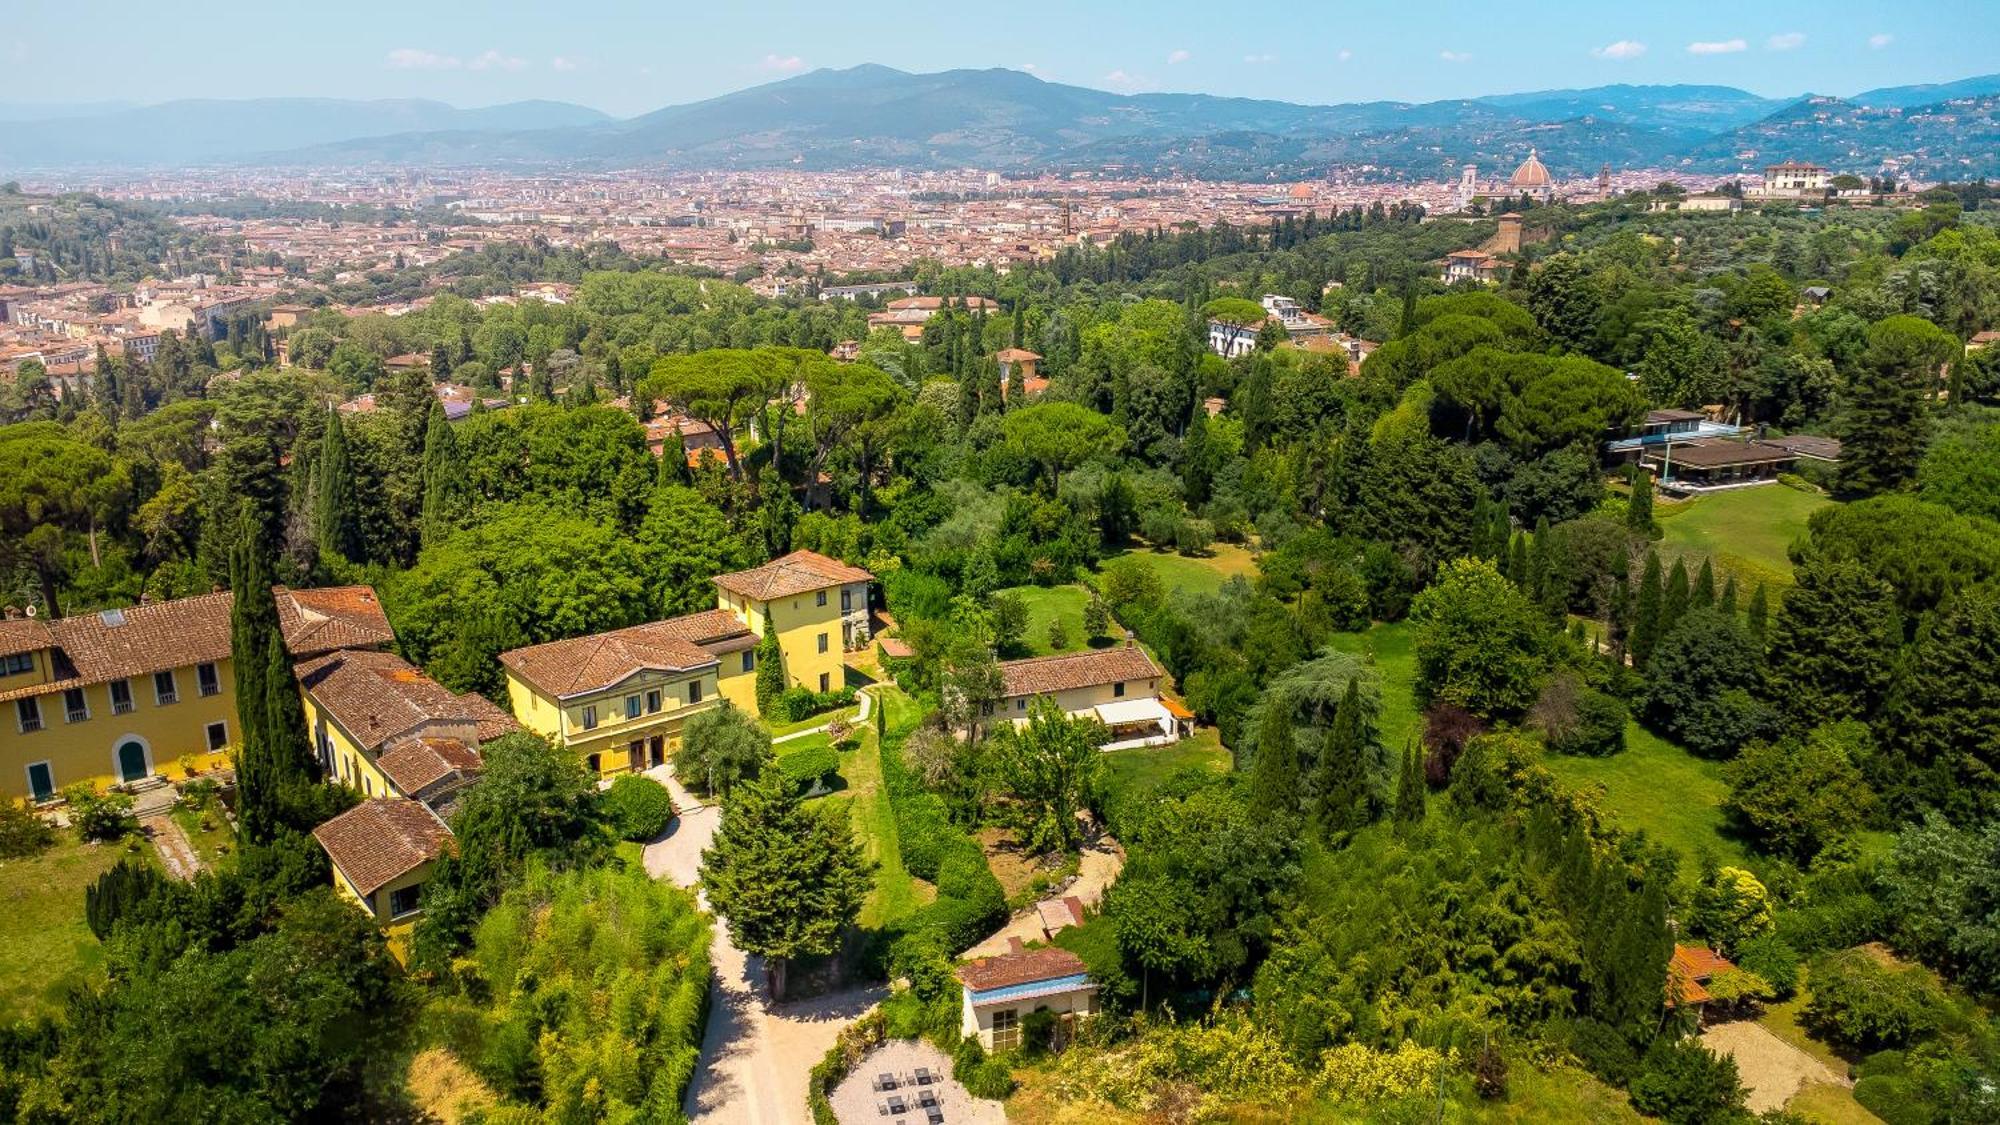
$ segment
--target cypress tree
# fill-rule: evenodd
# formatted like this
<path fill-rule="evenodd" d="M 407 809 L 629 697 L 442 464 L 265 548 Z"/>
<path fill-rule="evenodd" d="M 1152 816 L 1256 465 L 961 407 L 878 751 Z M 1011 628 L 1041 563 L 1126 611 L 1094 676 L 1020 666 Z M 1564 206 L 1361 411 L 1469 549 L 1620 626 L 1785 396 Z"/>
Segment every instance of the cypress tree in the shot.
<path fill-rule="evenodd" d="M 760 714 L 770 715 L 776 702 L 786 689 L 782 654 L 777 635 L 767 614 L 764 625 L 764 632 L 758 647 L 755 687 L 757 704 Z"/>
<path fill-rule="evenodd" d="M 281 821 L 269 731 L 271 714 L 269 681 L 271 672 L 270 637 L 278 628 L 269 564 L 246 527 L 232 556 L 231 576 L 233 593 L 231 654 L 237 716 L 237 811 L 239 824 L 248 842 L 265 843 L 273 837 Z"/>
<path fill-rule="evenodd" d="M 1732 575 L 1726 579 L 1718 605 L 1721 612 L 1727 616 L 1734 618 L 1738 611 L 1738 592 L 1736 578 Z"/>
<path fill-rule="evenodd" d="M 429 546 L 441 541 L 457 526 L 465 511 L 466 503 L 465 471 L 455 433 L 446 419 L 442 403 L 434 399 L 431 405 L 424 442 L 422 477 L 424 490 L 420 529 L 422 545 Z"/>
<path fill-rule="evenodd" d="M 317 478 L 313 523 L 317 545 L 322 554 L 334 554 L 348 560 L 359 556 L 354 481 L 342 424 L 338 411 L 330 411 L 316 470 Z"/>
<path fill-rule="evenodd" d="M 1525 592 L 1528 588 L 1529 576 L 1529 550 L 1524 533 L 1516 532 L 1512 538 L 1507 562 L 1506 575 L 1514 584 Z"/>
<path fill-rule="evenodd" d="M 1663 597 L 1660 562 L 1656 551 L 1649 551 L 1643 572 L 1630 630 L 1630 647 L 1634 667 L 1643 670 L 1662 634 L 1662 621 Z"/>
<path fill-rule="evenodd" d="M 1746 623 L 1750 633 L 1761 645 L 1765 640 L 1769 617 L 1768 595 L 1765 584 L 1760 583 L 1753 593 L 1748 606 Z"/>
<path fill-rule="evenodd" d="M 1683 559 L 1677 559 L 1667 581 L 1662 600 L 1659 629 L 1662 638 L 1669 634 L 1690 607 L 1691 594 L 1689 577 Z"/>
<path fill-rule="evenodd" d="M 687 463 L 687 453 L 684 438 L 676 425 L 663 445 L 662 456 L 658 469 L 658 482 L 661 486 L 692 483 Z"/>
<path fill-rule="evenodd" d="M 267 693 L 266 747 L 273 765 L 281 801 L 294 787 L 319 782 L 320 763 L 312 747 L 301 694 L 288 647 L 280 630 L 274 630 L 267 641 L 268 663 L 265 686 Z"/>
<path fill-rule="evenodd" d="M 1426 813 L 1427 784 L 1424 776 L 1422 758 L 1416 747 L 1416 742 L 1413 737 L 1404 749 L 1396 796 L 1394 818 L 1399 825 L 1411 825 L 1423 822 Z"/>
<path fill-rule="evenodd" d="M 1692 591 L 1690 609 L 1708 609 L 1714 607 L 1716 600 L 1716 582 L 1711 560 L 1704 559 Z"/>
<path fill-rule="evenodd" d="M 1317 771 L 1318 820 L 1326 831 L 1341 831 L 1360 827 L 1373 819 L 1367 801 L 1366 749 L 1357 679 L 1350 679 L 1346 691 L 1336 709 L 1334 721 L 1322 745 Z"/>
<path fill-rule="evenodd" d="M 1654 529 L 1654 485 L 1650 474 L 1637 465 L 1629 466 L 1627 474 L 1630 490 L 1627 512 L 1627 525 L 1632 531 L 1650 537 Z"/>
<path fill-rule="evenodd" d="M 1250 773 L 1249 796 L 1252 808 L 1261 815 L 1293 815 L 1298 809 L 1300 772 L 1291 717 L 1282 707 L 1268 704 L 1258 726 L 1255 754 Z"/>

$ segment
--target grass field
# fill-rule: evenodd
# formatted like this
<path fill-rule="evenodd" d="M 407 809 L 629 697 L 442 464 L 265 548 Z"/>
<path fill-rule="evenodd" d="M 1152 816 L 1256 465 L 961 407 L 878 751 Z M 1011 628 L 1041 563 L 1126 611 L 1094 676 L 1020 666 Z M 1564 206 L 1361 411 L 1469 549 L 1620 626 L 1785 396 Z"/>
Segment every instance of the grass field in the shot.
<path fill-rule="evenodd" d="M 1703 556 L 1713 558 L 1719 582 L 1730 573 L 1736 577 L 1745 599 L 1760 581 L 1789 586 L 1792 570 L 1787 552 L 1791 543 L 1805 533 L 1808 519 L 1816 511 L 1834 502 L 1825 497 L 1778 485 L 1715 493 L 1680 502 L 1660 502 L 1654 512 L 1665 534 L 1661 544 L 1663 563 L 1670 565 L 1673 558 L 1687 556 L 1690 571 L 1696 571 Z"/>
<path fill-rule="evenodd" d="M 839 755 L 846 788 L 826 800 L 846 801 L 866 855 L 878 864 L 874 886 L 864 904 L 858 921 L 864 929 L 877 929 L 920 908 L 936 896 L 933 887 L 911 875 L 903 865 L 893 808 L 884 786 L 881 748 L 872 722 L 866 725 L 858 749 Z M 883 706 L 887 729 L 892 733 L 913 728 L 922 716 L 918 703 L 886 682 L 874 690 L 877 702 Z"/>
<path fill-rule="evenodd" d="M 1229 577 L 1240 576 L 1253 580 L 1257 572 L 1255 558 L 1247 548 L 1234 544 L 1216 543 L 1205 557 L 1192 557 L 1142 548 L 1129 551 L 1118 556 L 1138 559 L 1153 569 L 1169 592 L 1185 591 L 1196 593 L 1214 593 Z"/>
<path fill-rule="evenodd" d="M 1726 820 L 1720 806 L 1727 791 L 1721 764 L 1698 758 L 1632 722 L 1627 729 L 1627 747 L 1622 753 L 1602 758 L 1548 754 L 1543 761 L 1559 778 L 1578 786 L 1601 782 L 1605 789 L 1604 807 L 1616 825 L 1627 830 L 1644 830 L 1651 837 L 1678 849 L 1687 861 L 1705 847 L 1722 862 L 1741 863 L 1748 858 L 1743 844 L 1725 833 Z"/>
<path fill-rule="evenodd" d="M 1396 757 L 1412 738 L 1421 735 L 1421 716 L 1414 697 L 1415 665 L 1413 647 L 1413 630 L 1407 622 L 1373 625 L 1367 632 L 1340 634 L 1332 639 L 1332 648 L 1369 658 L 1381 679 L 1381 712 L 1378 720 L 1383 744 Z"/>
<path fill-rule="evenodd" d="M 84 919 L 84 889 L 128 852 L 119 844 L 83 845 L 65 830 L 54 846 L 35 858 L 0 860 L 0 1022 L 58 1011 L 61 992 L 67 983 L 102 976 L 103 952 Z M 152 856 L 151 848 L 141 848 L 140 856 Z"/>
<path fill-rule="evenodd" d="M 1232 756 L 1220 743 L 1219 733 L 1212 727 L 1199 729 L 1192 737 L 1168 746 L 1114 751 L 1102 754 L 1105 786 L 1116 800 L 1157 786 L 1185 768 L 1194 767 L 1224 773 L 1232 768 Z"/>
<path fill-rule="evenodd" d="M 1087 590 L 1079 585 L 1071 584 L 1051 587 L 1029 586 L 1014 587 L 1004 592 L 1019 596 L 1028 608 L 1028 625 L 1022 641 L 1032 656 L 1052 655 L 1058 652 L 1080 651 L 1088 647 L 1083 618 L 1089 595 Z M 1048 644 L 1050 623 L 1060 619 L 1067 633 L 1068 644 L 1059 650 Z"/>

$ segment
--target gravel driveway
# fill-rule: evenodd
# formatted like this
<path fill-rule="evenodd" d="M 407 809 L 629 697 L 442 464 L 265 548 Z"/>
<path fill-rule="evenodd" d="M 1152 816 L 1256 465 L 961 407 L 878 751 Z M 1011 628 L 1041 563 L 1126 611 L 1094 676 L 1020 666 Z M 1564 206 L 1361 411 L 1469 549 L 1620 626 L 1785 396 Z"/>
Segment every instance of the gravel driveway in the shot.
<path fill-rule="evenodd" d="M 1749 1019 L 1715 1024 L 1703 1031 L 1700 1037 L 1702 1044 L 1715 1052 L 1732 1057 L 1736 1062 L 1742 1083 L 1749 1093 L 1747 1104 L 1753 1114 L 1781 1108 L 1807 1083 L 1828 1083 L 1844 1086 L 1850 1085 L 1844 1075 L 1836 1074 L 1814 1057 L 1784 1041 L 1762 1026 Z"/>

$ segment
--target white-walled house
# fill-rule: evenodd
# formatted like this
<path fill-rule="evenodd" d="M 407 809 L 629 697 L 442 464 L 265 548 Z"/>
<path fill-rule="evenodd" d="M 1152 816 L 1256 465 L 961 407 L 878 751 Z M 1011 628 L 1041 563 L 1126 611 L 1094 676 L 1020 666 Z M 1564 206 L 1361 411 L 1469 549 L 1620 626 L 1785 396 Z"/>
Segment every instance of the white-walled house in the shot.
<path fill-rule="evenodd" d="M 1022 951 L 1017 938 L 1015 951 L 962 964 L 957 973 L 962 985 L 962 1035 L 976 1037 L 988 1052 L 1008 1051 L 1021 1046 L 1022 1023 L 1037 1012 L 1047 1011 L 1055 1017 L 1057 1041 L 1066 1042 L 1074 1032 L 1076 1023 L 1095 1014 L 1095 983 L 1090 980 L 1084 961 L 1066 949 L 1051 947 Z"/>
<path fill-rule="evenodd" d="M 1176 741 L 1181 735 L 1181 724 L 1160 699 L 1166 674 L 1144 650 L 1130 641 L 1108 648 L 1001 662 L 999 668 L 1002 679 L 1001 694 L 984 722 L 1027 723 L 1036 698 L 1049 698 L 1069 716 L 1098 718 L 1110 731 L 1112 744 L 1159 745 Z"/>

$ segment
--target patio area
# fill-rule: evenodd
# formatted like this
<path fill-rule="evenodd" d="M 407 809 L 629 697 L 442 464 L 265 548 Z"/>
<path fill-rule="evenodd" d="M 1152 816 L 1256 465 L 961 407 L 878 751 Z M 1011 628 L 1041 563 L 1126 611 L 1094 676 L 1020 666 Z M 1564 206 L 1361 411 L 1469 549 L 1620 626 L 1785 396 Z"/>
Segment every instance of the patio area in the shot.
<path fill-rule="evenodd" d="M 829 1095 L 829 1102 L 842 1125 L 962 1125 L 1005 1125 L 1006 1117 L 1001 1102 L 975 1098 L 951 1077 L 951 1060 L 926 1040 L 891 1040 L 874 1049 Z"/>

